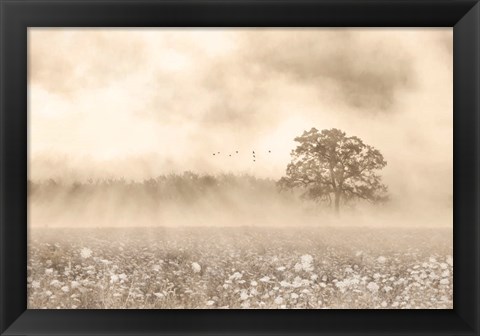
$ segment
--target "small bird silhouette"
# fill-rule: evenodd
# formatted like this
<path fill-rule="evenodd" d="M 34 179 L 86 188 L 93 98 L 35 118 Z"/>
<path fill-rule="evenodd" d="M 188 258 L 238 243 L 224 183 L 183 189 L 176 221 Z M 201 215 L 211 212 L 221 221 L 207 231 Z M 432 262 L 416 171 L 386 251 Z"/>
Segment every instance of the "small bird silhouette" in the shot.
<path fill-rule="evenodd" d="M 213 156 L 215 156 L 215 153 L 213 153 Z"/>
<path fill-rule="evenodd" d="M 217 153 L 220 154 L 220 152 Z"/>
<path fill-rule="evenodd" d="M 231 157 L 231 154 L 228 156 Z"/>
<path fill-rule="evenodd" d="M 238 151 L 235 152 L 238 154 Z"/>
<path fill-rule="evenodd" d="M 271 150 L 267 151 L 270 153 L 271 153 Z"/>
<path fill-rule="evenodd" d="M 255 154 L 255 151 L 253 151 L 253 154 Z"/>

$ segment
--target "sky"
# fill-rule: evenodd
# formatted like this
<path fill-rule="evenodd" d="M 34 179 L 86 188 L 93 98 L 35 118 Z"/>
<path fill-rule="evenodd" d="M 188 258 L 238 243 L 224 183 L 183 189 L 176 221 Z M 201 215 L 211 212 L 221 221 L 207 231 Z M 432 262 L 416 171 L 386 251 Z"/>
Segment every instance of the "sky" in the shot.
<path fill-rule="evenodd" d="M 406 199 L 420 196 L 435 201 L 451 201 L 453 187 L 453 84 L 452 57 L 453 37 L 451 28 L 429 29 L 322 29 L 318 28 L 270 29 L 264 28 L 224 29 L 93 29 L 29 28 L 28 94 L 29 98 L 29 178 L 36 180 L 52 178 L 69 181 L 111 177 L 141 180 L 164 174 L 191 171 L 202 173 L 246 173 L 276 179 L 284 175 L 297 136 L 313 127 L 320 129 L 339 128 L 351 136 L 355 135 L 381 151 L 388 163 L 382 175 L 392 194 Z M 252 160 L 251 151 L 256 151 L 256 162 Z"/>

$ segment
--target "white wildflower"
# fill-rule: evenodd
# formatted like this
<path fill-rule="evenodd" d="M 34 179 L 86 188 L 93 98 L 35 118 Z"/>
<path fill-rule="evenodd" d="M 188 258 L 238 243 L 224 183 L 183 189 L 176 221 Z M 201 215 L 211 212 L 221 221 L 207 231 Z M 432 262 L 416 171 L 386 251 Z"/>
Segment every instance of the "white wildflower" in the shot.
<path fill-rule="evenodd" d="M 248 299 L 249 297 L 248 293 L 246 291 L 242 291 L 240 294 L 240 300 L 242 300 L 243 301 Z"/>
<path fill-rule="evenodd" d="M 245 309 L 251 308 L 250 307 L 250 303 L 247 301 L 245 301 L 241 303 L 241 307 Z"/>
<path fill-rule="evenodd" d="M 197 262 L 193 262 L 191 265 L 192 269 L 194 273 L 198 273 L 201 272 L 201 267 Z"/>
<path fill-rule="evenodd" d="M 335 284 L 335 286 L 341 290 L 343 292 L 344 292 L 346 287 L 348 287 L 348 284 L 344 281 L 337 281 Z"/>
<path fill-rule="evenodd" d="M 385 263 L 387 259 L 385 257 L 381 256 L 377 258 L 377 262 L 381 263 Z"/>
<path fill-rule="evenodd" d="M 360 279 L 359 281 L 358 277 L 354 277 L 349 279 L 348 280 L 349 284 L 352 285 L 358 285 L 360 283 Z"/>
<path fill-rule="evenodd" d="M 385 286 L 384 288 L 383 286 L 383 290 L 387 293 L 390 292 L 393 288 L 389 286 Z"/>
<path fill-rule="evenodd" d="M 88 248 L 82 248 L 80 252 L 80 254 L 83 259 L 87 259 L 87 258 L 91 257 L 92 253 L 92 251 Z"/>
<path fill-rule="evenodd" d="M 302 264 L 311 264 L 313 262 L 313 258 L 312 256 L 307 254 L 308 255 L 305 255 L 301 256 L 301 260 Z"/>
<path fill-rule="evenodd" d="M 313 257 L 310 255 L 309 254 L 301 256 L 301 262 L 302 268 L 303 270 L 309 272 L 314 270 L 312 263 L 313 261 Z"/>
<path fill-rule="evenodd" d="M 61 286 L 61 282 L 59 280 L 55 279 L 51 281 L 50 284 L 52 286 L 57 287 L 57 288 Z"/>
<path fill-rule="evenodd" d="M 373 293 L 376 293 L 378 291 L 379 287 L 375 282 L 371 282 L 367 285 L 367 289 Z"/>
<path fill-rule="evenodd" d="M 229 279 L 232 280 L 238 280 L 242 278 L 243 276 L 243 274 L 239 272 L 236 272 L 230 276 Z"/>
<path fill-rule="evenodd" d="M 447 285 L 451 282 L 447 279 L 441 279 L 439 283 L 443 285 Z"/>
<path fill-rule="evenodd" d="M 302 286 L 302 277 L 301 279 L 298 275 L 297 277 L 295 277 L 293 282 L 292 285 L 294 288 L 298 288 L 298 287 Z"/>

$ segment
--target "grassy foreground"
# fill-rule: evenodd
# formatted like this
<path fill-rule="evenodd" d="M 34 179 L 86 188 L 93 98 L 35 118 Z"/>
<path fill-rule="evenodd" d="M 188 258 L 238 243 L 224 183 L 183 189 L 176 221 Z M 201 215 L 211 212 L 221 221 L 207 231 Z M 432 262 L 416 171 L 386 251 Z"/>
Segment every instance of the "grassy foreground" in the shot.
<path fill-rule="evenodd" d="M 199 227 L 195 228 L 69 229 L 34 229 L 29 232 L 28 288 L 28 305 L 29 309 L 44 308 L 109 308 L 113 309 L 134 308 L 335 308 L 453 308 L 453 287 L 452 230 L 444 229 L 295 228 L 257 228 L 253 227 L 213 228 Z"/>

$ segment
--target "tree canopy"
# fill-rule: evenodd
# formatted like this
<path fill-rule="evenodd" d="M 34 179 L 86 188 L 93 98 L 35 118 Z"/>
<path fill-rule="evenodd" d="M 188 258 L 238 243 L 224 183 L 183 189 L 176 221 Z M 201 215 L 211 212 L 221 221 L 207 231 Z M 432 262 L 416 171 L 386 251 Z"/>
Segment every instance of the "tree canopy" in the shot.
<path fill-rule="evenodd" d="M 381 178 L 377 171 L 385 167 L 387 163 L 380 151 L 366 144 L 359 138 L 355 136 L 348 137 L 344 132 L 338 129 L 332 129 L 319 131 L 314 128 L 293 139 L 299 144 L 291 153 L 292 161 L 287 166 L 286 175 L 279 180 L 278 184 L 285 189 L 301 188 L 305 190 L 303 196 L 312 200 L 323 201 L 334 205 L 336 212 L 339 212 L 340 204 L 359 199 L 375 203 L 387 200 L 387 187 L 382 183 Z"/>

